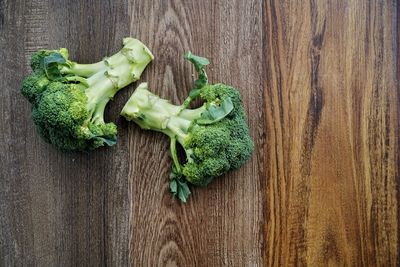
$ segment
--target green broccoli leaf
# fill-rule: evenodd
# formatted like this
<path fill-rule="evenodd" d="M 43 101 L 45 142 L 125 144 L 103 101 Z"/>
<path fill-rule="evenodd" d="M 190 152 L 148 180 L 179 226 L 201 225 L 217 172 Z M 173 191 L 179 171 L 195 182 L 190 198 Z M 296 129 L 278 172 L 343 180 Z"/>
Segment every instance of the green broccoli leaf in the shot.
<path fill-rule="evenodd" d="M 95 138 L 93 139 L 99 140 L 105 143 L 106 145 L 111 146 L 115 145 L 117 142 L 117 140 L 115 136 L 111 137 L 104 137 L 96 136 L 92 138 Z"/>
<path fill-rule="evenodd" d="M 201 118 L 197 120 L 197 123 L 201 125 L 205 125 L 212 124 L 219 121 L 228 115 L 233 109 L 233 105 L 232 101 L 230 97 L 226 97 L 223 101 L 220 106 L 212 105 L 206 111 L 201 114 Z"/>
<path fill-rule="evenodd" d="M 192 89 L 189 93 L 189 97 L 193 99 L 197 97 L 200 93 L 201 92 L 201 88 L 195 88 L 197 89 Z"/>
<path fill-rule="evenodd" d="M 182 202 L 186 203 L 187 200 L 190 194 L 191 193 L 189 188 L 186 182 L 178 181 L 178 197 Z"/>
<path fill-rule="evenodd" d="M 184 58 L 188 60 L 192 63 L 193 63 L 197 72 L 201 72 L 204 68 L 204 66 L 208 65 L 210 63 L 208 59 L 203 57 L 202 57 L 192 54 L 190 51 L 185 54 Z"/>
<path fill-rule="evenodd" d="M 174 180 L 171 180 L 170 183 L 170 190 L 173 195 L 176 195 L 178 191 L 178 187 L 177 182 L 174 178 Z"/>
<path fill-rule="evenodd" d="M 182 181 L 182 173 L 178 172 L 175 166 L 173 166 L 170 175 L 170 185 L 169 185 L 171 193 L 176 197 L 178 197 L 181 201 L 185 203 L 187 200 L 190 194 L 191 193 L 186 181 Z"/>
<path fill-rule="evenodd" d="M 47 77 L 51 80 L 58 80 L 62 79 L 62 76 L 59 67 L 60 64 L 66 64 L 66 61 L 64 57 L 59 53 L 54 52 L 47 56 L 43 59 L 43 66 Z"/>
<path fill-rule="evenodd" d="M 199 89 L 205 86 L 208 82 L 208 78 L 206 73 L 204 67 L 209 64 L 209 63 L 208 59 L 199 56 L 193 55 L 189 50 L 189 52 L 185 54 L 184 58 L 191 62 L 194 66 L 199 76 L 197 80 L 195 82 L 194 90 Z"/>
<path fill-rule="evenodd" d="M 172 170 L 170 174 L 170 180 L 177 180 L 181 179 L 182 175 L 181 172 L 178 171 L 175 165 L 173 165 L 172 168 Z"/>
<path fill-rule="evenodd" d="M 184 58 L 194 64 L 195 68 L 198 73 L 198 78 L 195 82 L 195 84 L 193 88 L 190 92 L 188 98 L 184 100 L 183 106 L 182 104 L 183 109 L 188 107 L 191 101 L 197 97 L 200 93 L 201 89 L 206 85 L 208 84 L 208 78 L 206 73 L 204 67 L 210 63 L 209 60 L 203 57 L 193 55 L 190 51 L 185 54 Z"/>

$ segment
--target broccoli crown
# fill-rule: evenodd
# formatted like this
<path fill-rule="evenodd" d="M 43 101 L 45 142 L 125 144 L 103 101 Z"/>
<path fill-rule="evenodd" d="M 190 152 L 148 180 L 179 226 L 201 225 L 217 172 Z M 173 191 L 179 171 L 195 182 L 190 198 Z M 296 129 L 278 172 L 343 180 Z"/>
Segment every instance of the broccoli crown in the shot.
<path fill-rule="evenodd" d="M 47 85 L 51 82 L 49 80 L 43 71 L 38 71 L 34 72 L 30 75 L 24 78 L 23 82 L 22 80 L 22 85 L 21 92 L 28 100 L 31 104 L 36 104 L 37 101 L 42 92 L 46 89 Z"/>
<path fill-rule="evenodd" d="M 31 65 L 33 72 L 22 81 L 21 93 L 32 103 L 32 118 L 39 133 L 45 141 L 54 145 L 59 149 L 65 151 L 82 151 L 91 150 L 106 145 L 113 146 L 116 142 L 117 127 L 115 123 L 104 123 L 104 112 L 106 105 L 119 89 L 138 79 L 146 66 L 153 58 L 151 52 L 138 40 L 131 38 L 125 38 L 123 48 L 116 54 L 99 62 L 91 64 L 79 64 L 68 59 L 68 51 L 64 48 L 57 50 L 41 50 L 34 53 L 31 59 Z"/>
<path fill-rule="evenodd" d="M 88 108 L 88 98 L 83 87 L 78 84 L 67 84 L 59 82 L 52 82 L 41 95 L 40 100 L 37 105 L 33 107 L 32 114 L 32 118 L 44 140 L 54 145 L 59 149 L 65 151 L 71 150 L 76 151 L 90 150 L 102 146 L 107 142 L 111 144 L 116 141 L 117 128 L 115 124 L 111 123 L 92 123 Z"/>
<path fill-rule="evenodd" d="M 122 110 L 121 115 L 135 122 L 142 128 L 161 132 L 169 136 L 171 140 L 170 146 L 173 163 L 170 179 L 170 186 L 171 192 L 185 202 L 190 192 L 186 182 L 200 186 L 205 186 L 216 177 L 223 175 L 227 171 L 239 168 L 251 156 L 254 146 L 247 124 L 247 120 L 239 91 L 233 87 L 221 83 L 215 84 L 208 84 L 208 79 L 203 67 L 209 63 L 207 59 L 193 55 L 189 52 L 185 57 L 194 64 L 199 77 L 195 82 L 195 86 L 190 92 L 188 98 L 179 106 L 174 105 L 149 91 L 146 83 L 142 83 L 134 92 Z M 182 146 L 186 155 L 186 161 L 182 164 L 177 156 L 176 141 Z M 196 109 L 187 108 L 191 102 L 198 98 L 204 101 L 203 105 Z"/>
<path fill-rule="evenodd" d="M 206 101 L 207 107 L 220 105 L 226 99 L 230 99 L 233 105 L 233 109 L 222 119 L 214 123 L 202 125 L 197 123 L 197 119 L 194 120 L 185 139 L 183 146 L 185 150 L 191 151 L 189 161 L 183 165 L 183 174 L 190 183 L 203 186 L 208 184 L 213 178 L 221 175 L 231 169 L 237 169 L 249 158 L 253 150 L 253 142 L 249 134 L 249 130 L 247 124 L 247 119 L 243 107 L 239 91 L 232 87 L 222 84 L 206 85 L 201 92 L 200 97 Z"/>

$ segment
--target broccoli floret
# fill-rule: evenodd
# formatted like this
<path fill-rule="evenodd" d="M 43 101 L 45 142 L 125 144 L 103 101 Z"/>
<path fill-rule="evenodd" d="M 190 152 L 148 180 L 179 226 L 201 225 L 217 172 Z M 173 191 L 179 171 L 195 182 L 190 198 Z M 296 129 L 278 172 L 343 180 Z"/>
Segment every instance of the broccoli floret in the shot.
<path fill-rule="evenodd" d="M 173 165 L 170 177 L 170 186 L 171 192 L 185 202 L 190 192 L 187 182 L 197 186 L 205 186 L 216 177 L 223 175 L 227 171 L 239 168 L 250 156 L 253 150 L 253 142 L 248 129 L 246 116 L 239 91 L 233 87 L 223 84 L 208 84 L 207 76 L 203 67 L 208 64 L 208 60 L 188 53 L 185 58 L 192 62 L 199 73 L 199 77 L 189 95 L 182 105 L 174 105 L 150 92 L 146 83 L 140 84 L 124 107 L 121 113 L 126 119 L 134 121 L 142 128 L 162 132 L 170 137 L 170 150 L 173 161 Z M 181 163 L 177 154 L 176 142 L 181 145 L 186 155 L 186 161 Z M 204 102 L 201 107 L 194 109 L 188 109 L 189 104 L 196 98 L 201 98 Z"/>
<path fill-rule="evenodd" d="M 32 105 L 32 118 L 37 127 L 39 133 L 45 141 L 54 145 L 59 149 L 65 151 L 82 151 L 91 150 L 106 145 L 110 146 L 116 143 L 117 126 L 113 123 L 104 123 L 104 113 L 106 105 L 120 89 L 137 80 L 147 65 L 153 59 L 153 55 L 144 44 L 134 38 L 125 38 L 123 42 L 124 46 L 119 52 L 94 64 L 79 64 L 68 59 L 68 51 L 64 48 L 57 50 L 41 50 L 34 53 L 31 59 L 31 65 L 33 72 L 22 81 L 22 93 Z"/>

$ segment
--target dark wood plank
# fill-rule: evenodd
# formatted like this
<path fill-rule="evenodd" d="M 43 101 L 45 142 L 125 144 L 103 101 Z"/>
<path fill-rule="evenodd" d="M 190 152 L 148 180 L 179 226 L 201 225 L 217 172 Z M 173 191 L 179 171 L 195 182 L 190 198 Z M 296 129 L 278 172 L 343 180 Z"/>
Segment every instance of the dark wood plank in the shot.
<path fill-rule="evenodd" d="M 24 74 L 25 65 L 24 42 L 24 25 L 20 22 L 24 15 L 23 4 L 19 1 L 0 1 L 0 56 L 2 60 L 0 67 L 0 97 L 1 101 L 0 116 L 1 120 L 0 139 L 0 222 L 0 264 L 4 266 L 23 265 L 33 265 L 35 252 L 33 247 L 34 233 L 31 228 L 32 215 L 30 210 L 31 198 L 29 194 L 29 187 L 26 181 L 26 172 L 18 166 L 23 166 L 27 161 L 25 146 L 27 128 L 25 115 L 29 110 L 24 100 L 19 93 L 19 82 Z"/>
<path fill-rule="evenodd" d="M 398 266 L 399 262 L 399 138 L 399 100 L 398 81 L 396 77 L 397 22 L 395 1 L 271 1 L 266 1 L 265 34 L 266 75 L 265 86 L 266 90 L 267 142 L 265 147 L 267 175 L 265 217 L 265 264 L 269 266 Z"/>
<path fill-rule="evenodd" d="M 20 81 L 29 71 L 28 64 L 31 53 L 37 49 L 67 47 L 72 58 L 84 62 L 97 61 L 121 48 L 122 38 L 128 35 L 127 2 L 105 1 L 101 2 L 79 1 L 57 1 L 35 0 L 33 1 L 1 1 L 2 19 L 1 51 L 4 64 L 1 65 L 2 85 L 1 95 L 3 104 L 1 110 L 1 140 L 2 162 L 0 187 L 2 238 L 0 260 L 7 266 L 126 266 L 128 258 L 128 180 L 128 154 L 127 135 L 121 132 L 118 145 L 110 149 L 104 149 L 88 154 L 63 154 L 41 140 L 38 136 L 30 119 L 30 105 L 19 93 Z M 110 106 L 108 118 L 115 120 L 127 96 L 121 92 Z"/>
<path fill-rule="evenodd" d="M 130 218 L 130 263 L 134 266 L 261 266 L 261 242 L 261 207 L 262 203 L 258 170 L 261 166 L 260 152 L 256 152 L 250 161 L 240 170 L 229 174 L 216 180 L 206 188 L 195 188 L 189 202 L 184 205 L 173 199 L 169 193 L 168 180 L 171 163 L 168 150 L 169 140 L 160 134 L 142 131 L 134 124 L 129 124 L 130 152 L 131 213 Z M 176 103 L 182 102 L 186 96 L 193 81 L 193 68 L 183 60 L 183 54 L 188 50 L 207 57 L 212 61 L 208 71 L 211 81 L 228 83 L 241 90 L 247 111 L 251 114 L 250 121 L 252 133 L 256 140 L 256 146 L 260 146 L 263 123 L 263 115 L 262 86 L 261 43 L 262 1 L 130 1 L 131 27 L 131 35 L 137 36 L 150 46 L 156 58 L 153 64 L 142 78 L 148 81 L 151 90 Z"/>

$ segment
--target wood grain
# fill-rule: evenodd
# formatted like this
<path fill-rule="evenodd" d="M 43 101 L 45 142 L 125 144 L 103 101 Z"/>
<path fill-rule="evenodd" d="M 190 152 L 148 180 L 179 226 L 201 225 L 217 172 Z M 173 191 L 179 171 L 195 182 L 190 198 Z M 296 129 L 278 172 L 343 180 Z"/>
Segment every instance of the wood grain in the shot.
<path fill-rule="evenodd" d="M 265 45 L 267 77 L 265 81 L 265 93 L 268 135 L 265 150 L 267 158 L 267 194 L 264 261 L 267 266 L 287 266 L 291 265 L 312 266 L 395 266 L 399 264 L 398 228 L 399 222 L 398 199 L 399 169 L 399 106 L 398 81 L 396 76 L 397 18 L 395 2 L 389 1 L 267 1 L 265 23 L 266 30 Z"/>
<path fill-rule="evenodd" d="M 129 177 L 131 185 L 130 244 L 130 261 L 133 266 L 221 266 L 227 265 L 246 266 L 259 266 L 263 263 L 261 257 L 262 231 L 261 192 L 258 177 L 260 151 L 256 152 L 250 162 L 240 170 L 218 179 L 206 188 L 196 188 L 191 196 L 191 200 L 185 206 L 172 198 L 169 192 L 168 180 L 171 164 L 168 138 L 160 134 L 142 131 L 135 124 L 130 124 L 130 168 Z M 240 88 L 245 102 L 254 104 L 246 106 L 248 112 L 255 114 L 250 120 L 253 136 L 259 136 L 263 129 L 258 120 L 264 115 L 257 113 L 263 108 L 262 95 L 262 71 L 260 58 L 262 54 L 261 34 L 262 6 L 260 1 L 227 1 L 223 2 L 207 1 L 132 1 L 130 6 L 131 18 L 131 34 L 139 36 L 154 51 L 156 60 L 143 76 L 143 80 L 148 81 L 151 90 L 166 98 L 171 98 L 174 103 L 182 103 L 186 97 L 193 82 L 193 68 L 183 60 L 183 54 L 188 51 L 208 57 L 212 62 L 208 72 L 211 81 L 228 83 Z M 260 145 L 257 137 L 256 145 Z"/>
<path fill-rule="evenodd" d="M 60 1 L 34 0 L 36 1 L 1 1 L 3 21 L 1 39 L 3 63 L 1 65 L 1 96 L 2 101 L 1 116 L 1 160 L 0 201 L 1 235 L 0 266 L 96 266 L 109 265 L 120 266 L 127 265 L 128 217 L 129 206 L 127 185 L 128 151 L 126 134 L 120 133 L 118 146 L 108 149 L 101 149 L 98 153 L 80 154 L 62 154 L 39 138 L 30 117 L 30 106 L 19 92 L 21 78 L 30 71 L 28 65 L 31 53 L 39 48 L 51 48 L 68 47 L 72 58 L 84 62 L 97 61 L 121 48 L 121 39 L 128 34 L 127 7 L 126 2 Z M 110 106 L 108 117 L 114 119 L 118 117 L 119 110 L 128 95 L 121 93 Z"/>
<path fill-rule="evenodd" d="M 103 1 L 55 0 L 0 0 L 0 177 L 0 266 L 400 266 L 400 173 L 400 144 L 399 43 L 400 7 L 396 1 L 353 1 L 203 0 L 140 1 L 136 0 Z M 210 81 L 231 84 L 241 91 L 256 149 L 250 161 L 242 168 L 217 179 L 206 188 L 196 188 L 186 206 L 170 197 L 167 180 L 171 161 L 168 155 L 168 139 L 160 134 L 143 131 L 117 115 L 137 84 L 121 91 L 110 105 L 106 117 L 119 125 L 118 145 L 86 154 L 62 154 L 40 139 L 30 118 L 30 106 L 19 92 L 20 82 L 29 71 L 28 63 L 31 53 L 37 49 L 67 47 L 73 59 L 83 62 L 97 61 L 121 48 L 121 38 L 129 35 L 141 39 L 154 53 L 156 58 L 143 74 L 141 81 L 149 81 L 150 89 L 177 104 L 185 98 L 194 79 L 194 70 L 181 56 L 188 50 L 207 57 L 212 61 L 208 70 Z"/>

